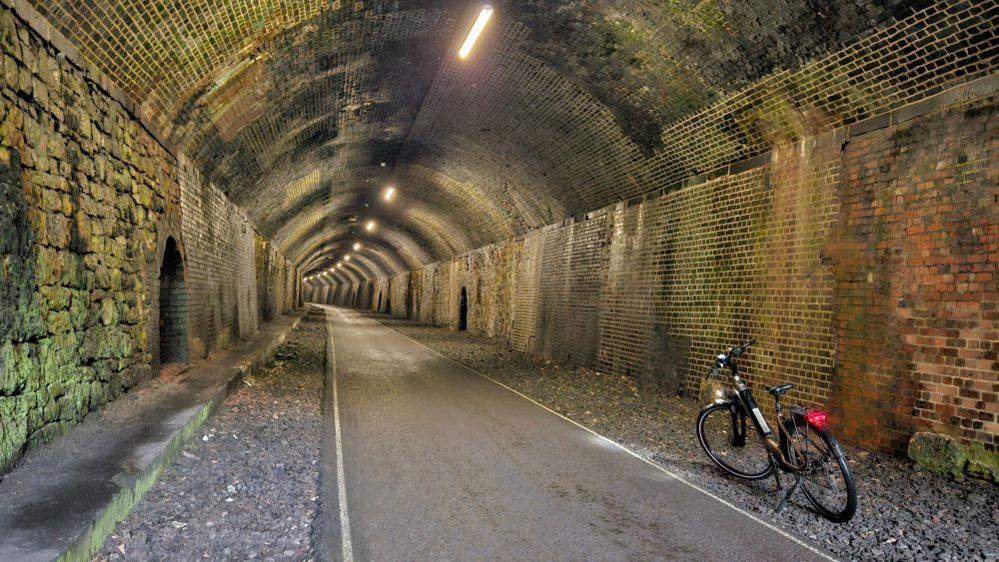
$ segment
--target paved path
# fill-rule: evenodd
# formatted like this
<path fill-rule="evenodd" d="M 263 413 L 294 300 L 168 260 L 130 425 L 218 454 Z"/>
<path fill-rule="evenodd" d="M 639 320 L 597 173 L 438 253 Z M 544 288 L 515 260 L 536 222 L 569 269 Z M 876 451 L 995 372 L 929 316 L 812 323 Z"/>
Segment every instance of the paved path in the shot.
<path fill-rule="evenodd" d="M 334 354 L 328 382 L 331 420 L 324 479 L 327 486 L 324 541 L 328 557 L 361 560 L 814 560 L 824 558 L 816 551 L 712 497 L 575 424 L 378 323 L 347 309 L 327 308 Z"/>

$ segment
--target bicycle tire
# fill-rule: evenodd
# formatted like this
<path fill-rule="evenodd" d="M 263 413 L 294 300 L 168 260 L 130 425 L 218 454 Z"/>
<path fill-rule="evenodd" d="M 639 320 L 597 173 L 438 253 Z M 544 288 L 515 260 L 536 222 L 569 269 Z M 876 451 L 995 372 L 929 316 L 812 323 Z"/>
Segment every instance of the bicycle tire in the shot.
<path fill-rule="evenodd" d="M 765 450 L 754 435 L 743 435 L 745 439 L 742 445 L 729 444 L 729 447 L 745 447 L 747 452 L 759 446 L 760 458 L 765 461 L 765 469 L 736 467 L 723 459 L 727 457 L 732 458 L 718 450 L 721 447 L 713 447 L 710 442 L 717 441 L 715 434 L 708 438 L 712 433 L 707 427 L 712 414 L 720 413 L 728 418 L 720 423 L 723 428 L 726 421 L 731 427 L 732 405 L 728 403 L 717 403 L 704 408 L 699 414 L 697 422 L 697 433 L 700 444 L 712 461 L 720 468 L 732 476 L 748 480 L 760 480 L 771 475 L 775 467 Z M 744 413 L 738 412 L 740 423 L 745 427 L 746 419 Z"/>
<path fill-rule="evenodd" d="M 809 428 L 807 433 L 817 436 L 824 444 L 826 449 L 825 458 L 821 464 L 821 471 L 828 476 L 838 474 L 842 479 L 842 486 L 837 485 L 845 495 L 845 502 L 841 505 L 829 506 L 824 498 L 820 498 L 815 487 L 811 485 L 810 475 L 819 472 L 819 468 L 814 469 L 812 473 L 807 472 L 803 475 L 802 484 L 802 490 L 809 501 L 820 515 L 833 522 L 842 523 L 849 521 L 855 514 L 857 507 L 857 496 L 855 483 L 841 446 L 828 430 L 822 429 Z"/>

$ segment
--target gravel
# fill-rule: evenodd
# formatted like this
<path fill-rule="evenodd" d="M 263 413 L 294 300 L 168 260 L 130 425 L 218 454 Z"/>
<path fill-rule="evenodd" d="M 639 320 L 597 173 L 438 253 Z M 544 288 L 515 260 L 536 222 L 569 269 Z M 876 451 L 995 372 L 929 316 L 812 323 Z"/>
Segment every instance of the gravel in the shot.
<path fill-rule="evenodd" d="M 323 322 L 306 319 L 278 350 L 273 365 L 249 377 L 181 451 L 131 515 L 112 534 L 93 560 L 270 560 L 299 561 L 312 559 L 311 532 L 318 505 L 319 458 L 322 434 L 321 405 L 323 386 L 325 331 Z"/>
<path fill-rule="evenodd" d="M 787 510 L 778 514 L 774 510 L 779 500 L 772 479 L 752 483 L 727 477 L 708 460 L 693 435 L 696 415 L 701 406 L 693 399 L 666 395 L 640 387 L 634 378 L 562 366 L 537 356 L 511 351 L 495 341 L 484 337 L 378 316 L 379 320 L 410 337 L 529 396 L 552 409 L 608 437 L 757 516 L 821 546 L 842 559 L 855 560 L 885 559 L 900 560 L 999 560 L 999 486 L 974 479 L 959 482 L 918 471 L 904 459 L 847 448 L 847 453 L 858 487 L 860 505 L 857 514 L 847 525 L 828 522 L 811 511 L 803 494 L 795 494 Z"/>

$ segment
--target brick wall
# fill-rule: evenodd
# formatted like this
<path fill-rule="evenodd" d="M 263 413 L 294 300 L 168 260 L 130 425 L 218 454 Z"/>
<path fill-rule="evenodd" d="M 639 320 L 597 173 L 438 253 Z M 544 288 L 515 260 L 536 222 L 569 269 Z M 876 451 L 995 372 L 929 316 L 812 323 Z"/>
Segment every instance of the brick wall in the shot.
<path fill-rule="evenodd" d="M 297 270 L 289 260 L 276 250 L 274 246 L 260 235 L 255 235 L 256 284 L 257 304 L 261 320 L 267 321 L 286 313 L 298 306 L 298 285 Z"/>
<path fill-rule="evenodd" d="M 0 64 L 4 77 L 0 89 L 0 346 L 0 472 L 11 466 L 29 444 L 49 440 L 150 375 L 160 359 L 160 317 L 186 316 L 176 323 L 166 322 L 164 336 L 196 360 L 254 331 L 258 323 L 254 231 L 246 216 L 195 171 L 191 165 L 165 148 L 106 90 L 107 82 L 70 62 L 6 7 L 0 7 Z M 160 270 L 168 238 L 173 236 L 184 259 L 182 276 L 165 288 L 171 308 L 160 310 Z M 297 273 L 284 267 L 283 300 L 294 303 L 297 289 Z"/>
<path fill-rule="evenodd" d="M 186 261 L 185 265 L 189 296 L 189 315 L 192 357 L 201 358 L 255 332 L 259 323 L 257 300 L 254 238 L 256 234 L 245 213 L 228 200 L 223 193 L 205 179 L 191 162 L 181 159 L 179 170 L 180 174 L 182 229 Z"/>
<path fill-rule="evenodd" d="M 852 140 L 842 152 L 841 210 L 834 233 L 835 295 L 834 312 L 837 347 L 833 397 L 838 408 L 851 414 L 853 423 L 847 426 L 854 441 L 870 445 L 901 448 L 914 428 L 925 428 L 993 446 L 999 443 L 999 313 L 999 270 L 999 121 L 995 118 L 996 98 L 992 97 L 898 126 L 882 129 Z M 869 432 L 869 424 L 876 424 L 882 431 Z"/>
<path fill-rule="evenodd" d="M 995 96 L 977 94 L 980 83 L 969 93 L 946 93 L 896 113 L 778 147 L 758 163 L 667 194 L 616 205 L 390 279 L 377 280 L 376 286 L 393 294 L 393 314 L 455 328 L 461 288 L 468 290 L 470 329 L 502 339 L 518 349 L 540 353 L 577 365 L 633 376 L 667 391 L 696 388 L 718 350 L 752 336 L 760 341 L 743 365 L 753 385 L 794 382 L 796 401 L 831 407 L 845 441 L 900 452 L 912 432 L 923 427 L 951 434 L 994 451 L 999 438 L 997 288 L 999 201 Z M 345 297 L 360 286 L 338 288 L 338 303 L 350 304 Z"/>

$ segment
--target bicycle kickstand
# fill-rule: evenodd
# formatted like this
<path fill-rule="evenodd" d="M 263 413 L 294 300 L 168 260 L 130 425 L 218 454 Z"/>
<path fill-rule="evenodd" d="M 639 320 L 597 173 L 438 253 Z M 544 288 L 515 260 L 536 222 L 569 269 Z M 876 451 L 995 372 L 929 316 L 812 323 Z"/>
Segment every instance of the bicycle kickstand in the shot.
<path fill-rule="evenodd" d="M 801 483 L 801 476 L 795 473 L 795 480 L 793 484 L 784 496 L 778 505 L 776 512 L 779 513 L 783 511 L 786 507 L 786 505 L 792 495 L 797 489 Z"/>

